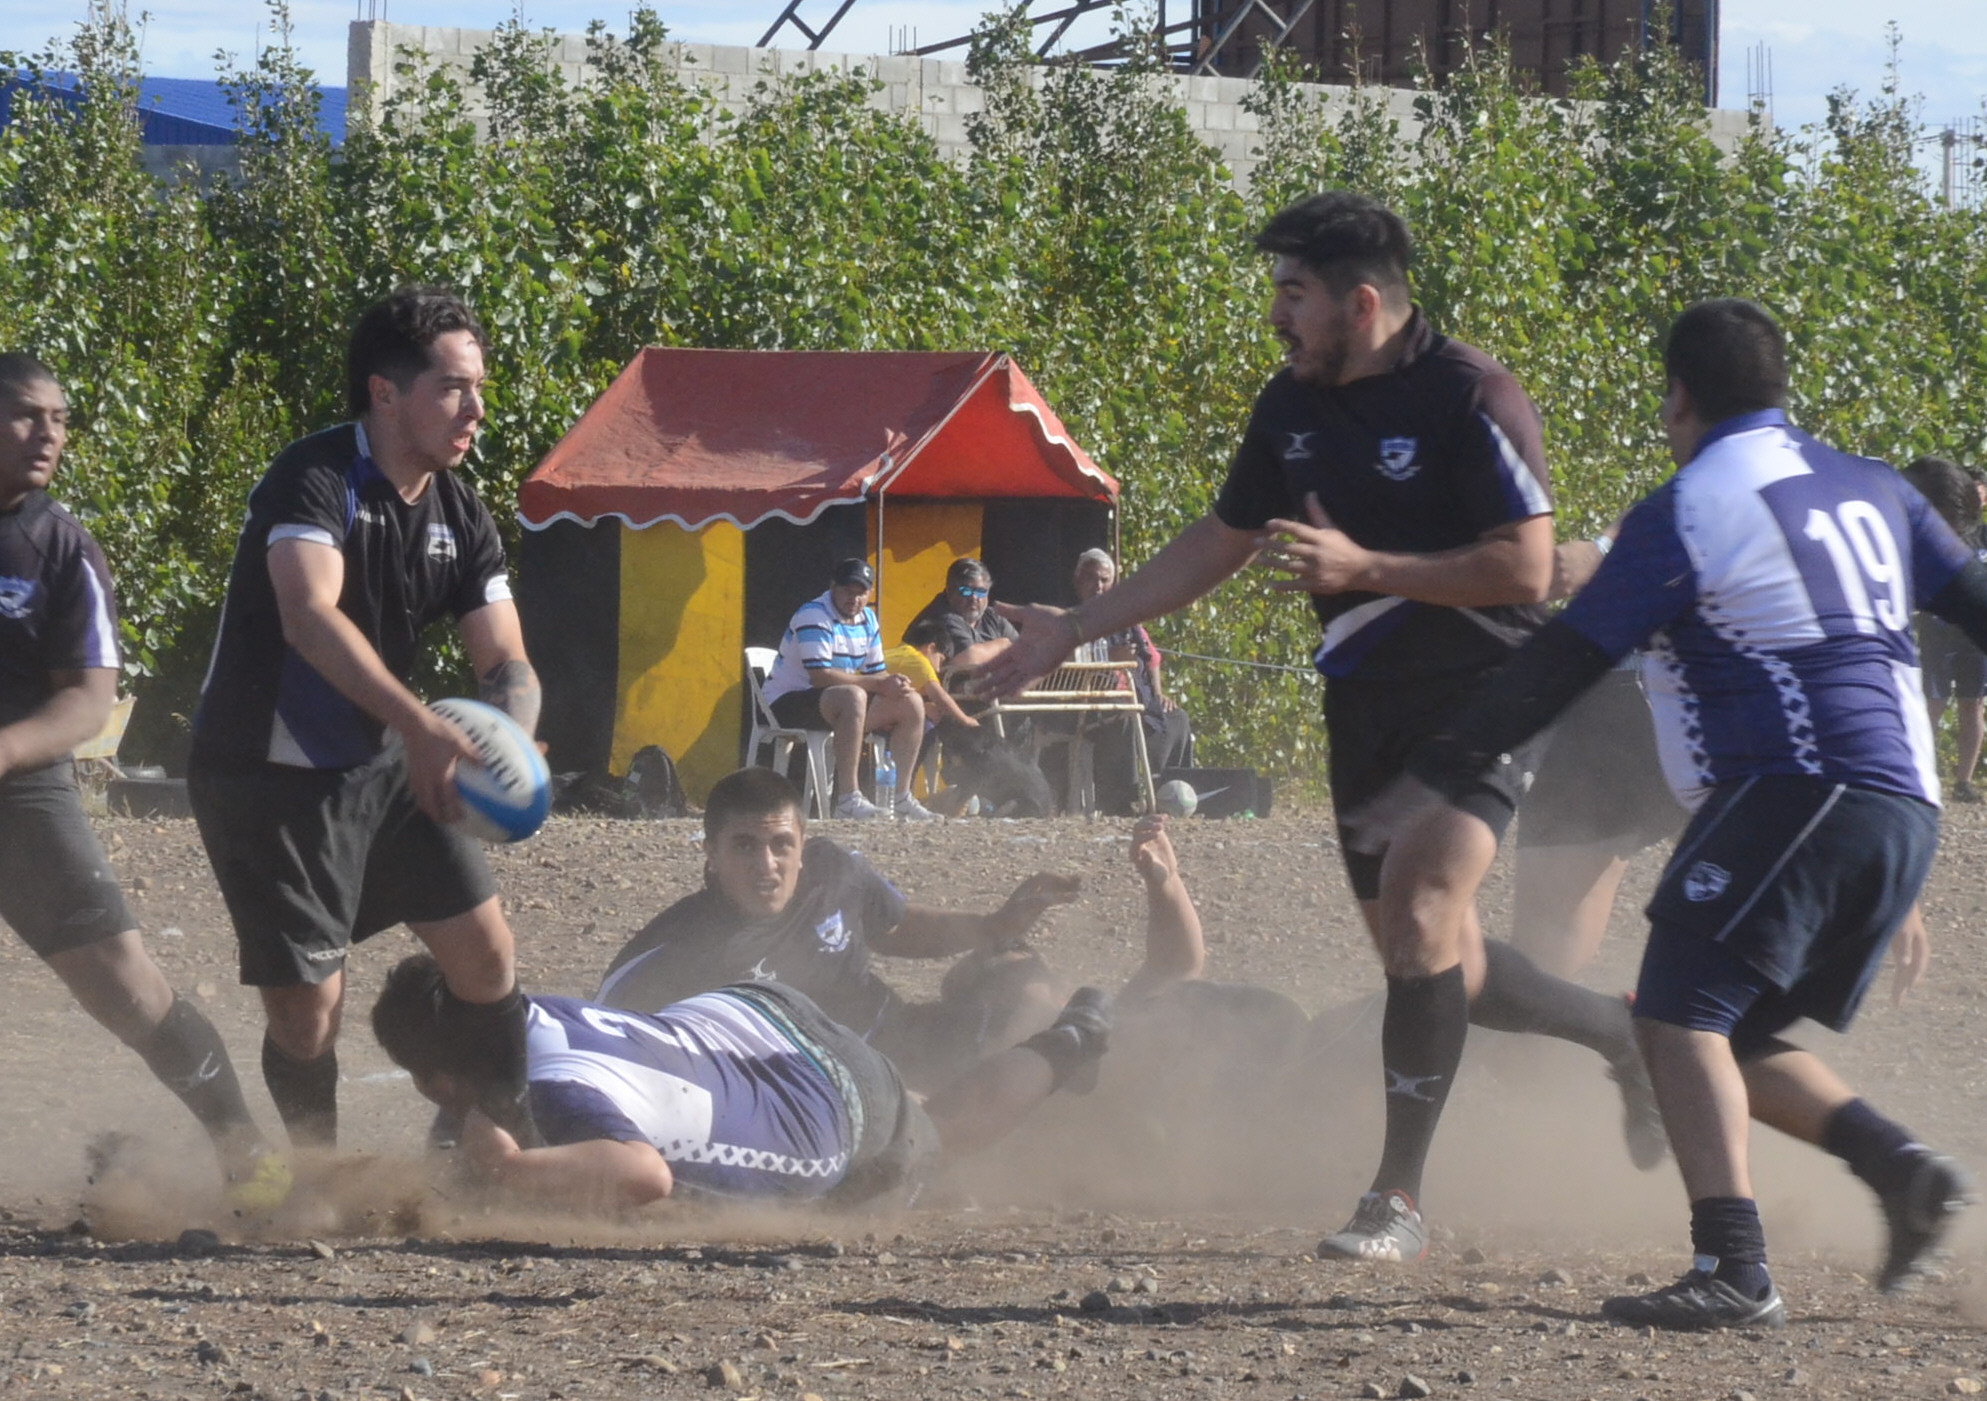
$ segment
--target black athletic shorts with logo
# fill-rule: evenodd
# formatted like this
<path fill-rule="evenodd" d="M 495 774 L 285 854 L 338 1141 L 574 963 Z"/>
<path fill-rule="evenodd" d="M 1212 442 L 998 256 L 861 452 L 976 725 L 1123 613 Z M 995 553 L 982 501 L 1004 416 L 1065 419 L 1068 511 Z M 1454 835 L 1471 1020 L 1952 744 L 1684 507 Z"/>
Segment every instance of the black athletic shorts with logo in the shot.
<path fill-rule="evenodd" d="M 396 745 L 354 769 L 322 770 L 267 764 L 241 766 L 195 760 L 189 770 L 188 793 L 202 839 L 235 928 L 243 985 L 279 987 L 319 983 L 342 968 L 348 946 L 398 924 L 441 921 L 465 913 L 497 893 L 481 843 L 432 821 L 414 802 L 403 753 Z"/>
<path fill-rule="evenodd" d="M 53 765 L 11 776 L 0 787 L 0 915 L 38 956 L 46 958 L 137 928 L 112 868 L 83 811 L 71 761 L 65 759 Z"/>
<path fill-rule="evenodd" d="M 1714 789 L 1687 827 L 1646 911 L 1652 924 L 1636 993 L 1636 1016 L 1706 1030 L 1702 992 L 1728 983 L 1750 1004 L 1727 1033 L 1739 1050 L 1754 1047 L 1804 1017 L 1839 1031 L 1846 1029 L 1882 963 L 1890 941 L 1920 893 L 1937 846 L 1938 810 L 1923 801 L 1814 777 L 1754 777 Z"/>
<path fill-rule="evenodd" d="M 825 1198 L 826 1204 L 843 1207 L 910 1206 L 936 1167 L 940 1149 L 938 1130 L 919 1102 L 908 1090 L 892 1061 L 797 990 L 775 982 L 753 982 L 727 987 L 726 992 L 749 999 L 782 1027 L 847 1094 L 859 1096 L 863 1125 L 844 1177 Z"/>
<path fill-rule="evenodd" d="M 1458 673 L 1415 680 L 1362 681 L 1355 677 L 1329 679 L 1325 688 L 1324 709 L 1331 799 L 1342 830 L 1345 817 L 1383 792 L 1407 771 L 1408 758 L 1419 746 L 1442 731 L 1495 669 Z M 1501 840 L 1531 779 L 1542 741 L 1534 739 L 1513 754 L 1501 756 L 1498 766 L 1453 804 L 1482 819 Z M 1355 897 L 1363 901 L 1378 899 L 1383 855 L 1356 852 L 1345 846 L 1342 835 L 1341 850 Z"/>
<path fill-rule="evenodd" d="M 1921 614 L 1917 623 L 1924 693 L 1928 700 L 1941 705 L 1954 698 L 1964 701 L 1977 701 L 1987 694 L 1987 656 L 1956 627 L 1930 614 Z"/>
<path fill-rule="evenodd" d="M 1636 671 L 1616 669 L 1605 674 L 1548 732 L 1537 772 L 1520 808 L 1516 845 L 1521 848 L 1607 844 L 1617 856 L 1627 858 L 1649 846 L 1675 838 L 1690 816 L 1678 802 L 1662 772 L 1650 710 Z"/>

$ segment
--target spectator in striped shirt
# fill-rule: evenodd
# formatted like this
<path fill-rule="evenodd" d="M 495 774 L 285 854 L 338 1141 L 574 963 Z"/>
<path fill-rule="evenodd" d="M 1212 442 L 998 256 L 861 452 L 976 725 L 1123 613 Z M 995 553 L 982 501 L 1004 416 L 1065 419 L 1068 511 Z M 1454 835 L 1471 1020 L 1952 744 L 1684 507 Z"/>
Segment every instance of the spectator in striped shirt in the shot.
<path fill-rule="evenodd" d="M 905 820 L 926 821 L 935 818 L 908 791 L 926 723 L 922 698 L 906 678 L 885 671 L 878 618 L 869 604 L 875 578 L 866 560 L 849 557 L 835 567 L 828 592 L 802 605 L 793 615 L 764 690 L 771 711 L 780 724 L 805 729 L 829 728 L 834 732 L 835 816 L 847 819 L 880 818 L 884 810 L 864 796 L 857 782 L 863 735 L 886 731 L 898 774 L 894 812 Z"/>

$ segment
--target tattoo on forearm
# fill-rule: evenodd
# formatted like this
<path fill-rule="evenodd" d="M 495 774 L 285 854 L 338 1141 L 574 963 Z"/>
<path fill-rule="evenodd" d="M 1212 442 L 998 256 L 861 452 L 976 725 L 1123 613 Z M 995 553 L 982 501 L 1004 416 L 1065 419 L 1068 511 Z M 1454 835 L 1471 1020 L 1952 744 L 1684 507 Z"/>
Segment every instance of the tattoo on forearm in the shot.
<path fill-rule="evenodd" d="M 541 707 L 541 687 L 530 663 L 520 658 L 499 663 L 481 678 L 480 698 L 485 702 L 503 710 L 529 734 L 535 735 Z"/>

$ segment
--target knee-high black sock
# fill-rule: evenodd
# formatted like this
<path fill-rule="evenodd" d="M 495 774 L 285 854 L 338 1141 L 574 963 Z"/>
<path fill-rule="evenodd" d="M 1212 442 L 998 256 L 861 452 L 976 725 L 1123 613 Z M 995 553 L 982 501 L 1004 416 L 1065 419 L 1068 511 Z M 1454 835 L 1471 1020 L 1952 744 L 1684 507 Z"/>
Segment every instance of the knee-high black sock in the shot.
<path fill-rule="evenodd" d="M 1881 1195 L 1902 1191 L 1908 1186 L 1919 1159 L 1928 1151 L 1907 1129 L 1880 1114 L 1860 1097 L 1847 1103 L 1831 1115 L 1824 1127 L 1822 1147 L 1845 1162 L 1856 1176 Z"/>
<path fill-rule="evenodd" d="M 261 1137 L 246 1106 L 237 1075 L 222 1038 L 209 1020 L 195 1007 L 176 995 L 165 1016 L 151 1032 L 132 1047 L 157 1079 L 183 1102 L 218 1146 L 232 1153 Z"/>
<path fill-rule="evenodd" d="M 1630 1010 L 1622 999 L 1601 994 L 1549 974 L 1507 942 L 1485 940 L 1486 970 L 1484 984 L 1470 1008 L 1470 1023 L 1493 1030 L 1546 1035 L 1588 1047 L 1612 1062 L 1633 1056 L 1635 1048 Z"/>
<path fill-rule="evenodd" d="M 1468 1000 L 1461 965 L 1430 977 L 1390 978 L 1381 1036 L 1387 1086 L 1384 1153 L 1371 1190 L 1378 1192 L 1400 1190 L 1419 1202 L 1423 1168 L 1446 1100 L 1461 1061 L 1469 1023 Z"/>
<path fill-rule="evenodd" d="M 1771 1289 L 1763 1229 L 1755 1201 L 1749 1198 L 1705 1197 L 1691 1202 L 1691 1233 L 1697 1268 L 1705 1269 L 1750 1299 L 1764 1299 Z"/>
<path fill-rule="evenodd" d="M 265 1034 L 262 1050 L 263 1077 L 293 1145 L 329 1148 L 336 1145 L 338 1063 L 335 1048 L 312 1060 L 294 1059 Z"/>
<path fill-rule="evenodd" d="M 490 1003 L 472 1003 L 446 992 L 441 1010 L 442 1025 L 451 1033 L 458 1062 L 475 1087 L 478 1108 L 515 1138 L 521 1147 L 544 1146 L 529 1105 L 526 1057 L 527 1009 L 522 993 L 515 987 L 501 999 Z"/>

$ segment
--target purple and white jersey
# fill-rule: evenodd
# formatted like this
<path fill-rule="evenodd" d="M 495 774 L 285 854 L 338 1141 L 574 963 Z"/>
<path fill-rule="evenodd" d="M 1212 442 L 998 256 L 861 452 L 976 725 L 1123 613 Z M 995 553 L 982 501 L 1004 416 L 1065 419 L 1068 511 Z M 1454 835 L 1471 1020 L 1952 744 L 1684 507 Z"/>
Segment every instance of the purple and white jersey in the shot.
<path fill-rule="evenodd" d="M 1939 789 L 1911 627 L 1912 612 L 1943 589 L 1973 556 L 1914 489 L 1887 464 L 1838 452 L 1790 426 L 1774 409 L 1728 419 L 1707 433 L 1692 461 L 1630 512 L 1602 568 L 1561 617 L 1615 658 L 1649 640 L 1644 669 L 1665 774 L 1681 801 L 1692 808 L 1715 786 L 1758 775 L 1808 775 L 1938 803 Z"/>
<path fill-rule="evenodd" d="M 679 1187 L 730 1197 L 805 1199 L 822 1196 L 842 1180 L 859 1132 L 843 1094 L 820 1063 L 769 1013 L 744 995 L 721 990 L 687 999 L 652 1014 L 622 1011 L 563 997 L 528 997 L 527 1065 L 533 1114 L 547 1142 L 555 1146 L 604 1138 L 651 1144 L 669 1162 Z"/>

